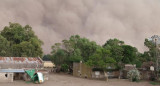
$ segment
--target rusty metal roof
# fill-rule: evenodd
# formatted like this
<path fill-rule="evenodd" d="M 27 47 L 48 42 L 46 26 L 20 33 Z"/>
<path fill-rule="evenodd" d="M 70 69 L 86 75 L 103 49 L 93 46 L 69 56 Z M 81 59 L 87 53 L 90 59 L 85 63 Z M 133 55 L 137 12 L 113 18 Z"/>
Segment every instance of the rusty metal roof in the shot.
<path fill-rule="evenodd" d="M 16 63 L 14 64 L 19 63 L 23 63 L 21 64 L 25 63 L 29 64 L 30 63 L 35 63 L 42 64 L 43 63 L 41 59 L 42 58 L 36 57 L 32 58 L 34 57 L 0 57 L 0 63 Z"/>
<path fill-rule="evenodd" d="M 41 58 L 37 57 L 33 58 L 34 57 L 0 57 L 0 69 L 28 69 L 33 68 L 31 69 L 36 68 L 42 68 L 43 66 L 43 60 Z"/>

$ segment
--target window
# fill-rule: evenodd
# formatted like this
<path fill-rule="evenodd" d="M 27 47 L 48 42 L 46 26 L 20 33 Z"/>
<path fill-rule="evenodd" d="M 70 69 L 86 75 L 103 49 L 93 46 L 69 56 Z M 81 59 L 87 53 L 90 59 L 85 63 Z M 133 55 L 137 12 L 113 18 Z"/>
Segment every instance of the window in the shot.
<path fill-rule="evenodd" d="M 8 74 L 5 74 L 5 77 L 8 77 Z"/>

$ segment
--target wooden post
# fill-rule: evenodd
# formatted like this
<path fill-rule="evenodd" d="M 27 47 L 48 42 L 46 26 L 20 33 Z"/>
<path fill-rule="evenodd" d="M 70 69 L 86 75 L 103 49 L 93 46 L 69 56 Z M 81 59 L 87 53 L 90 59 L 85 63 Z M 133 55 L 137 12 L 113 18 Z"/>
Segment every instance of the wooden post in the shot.
<path fill-rule="evenodd" d="M 108 74 L 104 71 L 105 78 L 108 83 Z"/>

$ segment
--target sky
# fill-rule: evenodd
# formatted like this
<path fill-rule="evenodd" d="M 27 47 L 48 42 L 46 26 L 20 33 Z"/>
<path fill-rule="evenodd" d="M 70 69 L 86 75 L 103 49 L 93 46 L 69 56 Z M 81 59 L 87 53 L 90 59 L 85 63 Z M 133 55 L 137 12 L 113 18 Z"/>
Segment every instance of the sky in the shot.
<path fill-rule="evenodd" d="M 81 36 L 97 42 L 97 44 L 102 45 L 109 39 L 116 38 L 122 40 L 127 44 L 138 48 L 139 51 L 142 52 L 146 49 L 144 45 L 144 40 L 149 37 L 160 34 L 160 0 L 0 0 L 0 31 L 5 27 L 3 26 L 8 26 L 10 21 L 11 22 L 19 23 L 24 26 L 28 24 L 32 27 L 36 35 L 44 42 L 43 49 L 45 55 L 51 52 L 51 46 L 55 43 L 60 42 L 64 39 L 68 39 L 71 35 L 75 35 L 77 34 Z"/>

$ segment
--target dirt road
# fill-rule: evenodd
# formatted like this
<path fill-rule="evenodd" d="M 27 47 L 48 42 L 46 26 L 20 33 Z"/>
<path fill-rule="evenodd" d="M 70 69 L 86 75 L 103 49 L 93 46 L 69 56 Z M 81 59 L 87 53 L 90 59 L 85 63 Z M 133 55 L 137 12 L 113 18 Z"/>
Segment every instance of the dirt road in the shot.
<path fill-rule="evenodd" d="M 109 79 L 109 81 L 108 82 L 96 80 L 91 80 L 80 78 L 75 77 L 68 75 L 52 74 L 50 74 L 49 80 L 44 82 L 45 83 L 41 84 L 28 83 L 24 81 L 18 80 L 20 81 L 15 81 L 11 83 L 0 83 L 0 86 L 153 86 L 147 82 L 137 82 L 139 83 L 134 82 L 130 82 L 127 80 Z"/>

